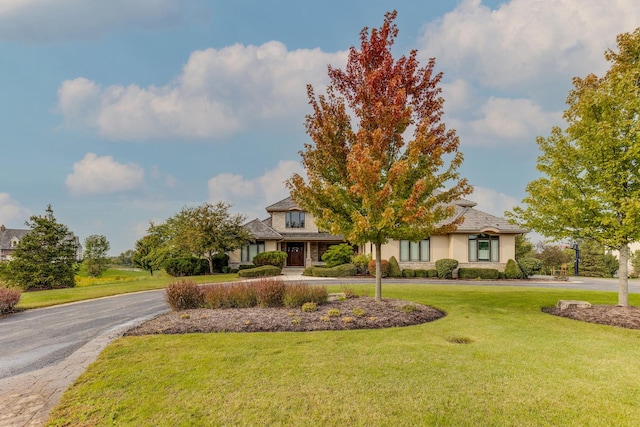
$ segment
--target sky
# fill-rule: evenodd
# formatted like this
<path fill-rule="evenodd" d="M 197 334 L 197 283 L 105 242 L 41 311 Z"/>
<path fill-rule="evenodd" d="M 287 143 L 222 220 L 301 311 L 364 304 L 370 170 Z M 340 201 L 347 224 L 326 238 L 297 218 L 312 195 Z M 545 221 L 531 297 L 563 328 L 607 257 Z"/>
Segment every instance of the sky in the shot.
<path fill-rule="evenodd" d="M 603 52 L 614 47 L 616 35 L 640 27 L 640 10 L 636 0 L 414 0 L 253 0 L 0 0 L 0 223 L 9 228 L 23 228 L 31 215 L 42 215 L 51 203 L 55 217 L 83 240 L 90 235 L 104 235 L 111 244 L 111 256 L 133 248 L 152 222 L 160 223 L 185 207 L 225 201 L 249 220 L 268 217 L 264 208 L 288 196 L 284 181 L 294 173 L 303 173 L 299 152 L 310 141 L 304 130 L 305 116 L 310 113 L 305 86 L 311 83 L 319 94 L 328 82 L 327 65 L 343 68 L 351 45 L 358 47 L 361 28 L 381 27 L 385 12 L 396 9 L 399 34 L 392 52 L 398 57 L 416 49 L 422 65 L 432 56 L 443 75 L 444 123 L 456 131 L 465 160 L 459 172 L 476 188 L 470 197 L 480 210 L 501 216 L 525 197 L 527 183 L 536 178 L 537 136 L 549 136 L 552 126 L 564 126 L 562 116 L 573 76 L 601 75 L 609 68 Z"/>

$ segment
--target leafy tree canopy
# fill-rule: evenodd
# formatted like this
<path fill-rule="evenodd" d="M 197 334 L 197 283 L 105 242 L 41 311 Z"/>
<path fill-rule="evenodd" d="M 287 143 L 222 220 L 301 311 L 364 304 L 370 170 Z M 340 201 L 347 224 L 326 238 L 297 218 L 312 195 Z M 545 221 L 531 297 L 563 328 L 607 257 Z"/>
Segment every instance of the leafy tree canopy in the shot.
<path fill-rule="evenodd" d="M 106 237 L 102 235 L 91 235 L 86 238 L 84 242 L 83 265 L 83 269 L 86 270 L 87 274 L 94 277 L 98 277 L 106 270 L 108 261 L 107 254 L 110 248 L 110 245 Z"/>
<path fill-rule="evenodd" d="M 510 215 L 515 221 L 544 235 L 559 240 L 567 238 L 596 241 L 605 246 L 619 251 L 619 305 L 628 306 L 628 275 L 629 244 L 640 240 L 640 176 L 640 145 L 638 139 L 640 130 L 640 28 L 617 36 L 617 51 L 609 50 L 604 55 L 612 65 L 602 78 L 592 74 L 582 78 L 573 78 L 573 88 L 567 99 L 568 107 L 564 114 L 567 125 L 566 129 L 553 128 L 549 137 L 537 139 L 540 151 L 537 167 L 543 176 L 527 185 L 527 196 L 523 201 L 526 207 L 516 208 Z"/>
<path fill-rule="evenodd" d="M 373 242 L 377 248 L 376 298 L 381 299 L 380 248 L 390 239 L 421 240 L 435 233 L 442 233 L 454 230 L 458 222 L 449 220 L 454 210 L 448 203 L 473 191 L 465 179 L 460 179 L 457 171 L 463 160 L 462 154 L 457 151 L 459 142 L 454 130 L 447 130 L 441 119 L 443 102 L 439 85 L 442 75 L 434 72 L 435 60 L 431 58 L 425 67 L 419 67 L 416 50 L 395 60 L 391 50 L 398 33 L 395 11 L 386 14 L 382 27 L 372 29 L 364 28 L 360 35 L 360 49 L 350 48 L 346 70 L 328 67 L 330 82 L 325 94 L 316 96 L 312 86 L 308 86 L 308 96 L 313 113 L 306 117 L 306 130 L 313 143 L 306 144 L 301 154 L 308 181 L 296 174 L 287 182 L 294 200 L 302 207 L 313 214 L 319 227 L 335 234 L 342 234 L 351 243 Z"/>

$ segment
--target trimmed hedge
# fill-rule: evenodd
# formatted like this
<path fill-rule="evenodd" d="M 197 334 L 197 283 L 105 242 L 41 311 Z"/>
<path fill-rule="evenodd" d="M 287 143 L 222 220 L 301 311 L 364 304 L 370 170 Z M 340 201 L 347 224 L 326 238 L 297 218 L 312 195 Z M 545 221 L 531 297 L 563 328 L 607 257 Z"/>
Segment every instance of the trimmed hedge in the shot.
<path fill-rule="evenodd" d="M 500 278 L 500 273 L 497 269 L 483 268 L 460 268 L 458 271 L 458 279 L 489 279 L 494 280 Z"/>
<path fill-rule="evenodd" d="M 402 272 L 398 263 L 397 259 L 393 256 L 389 258 L 389 277 L 395 277 L 393 278 L 402 277 Z"/>
<path fill-rule="evenodd" d="M 338 266 L 329 268 L 325 267 L 312 267 L 312 275 L 316 277 L 344 277 L 355 276 L 357 272 L 357 267 L 353 264 L 343 264 Z"/>
<path fill-rule="evenodd" d="M 451 279 L 453 271 L 458 267 L 458 261 L 454 259 L 448 259 L 444 258 L 444 259 L 437 260 L 435 264 L 437 272 L 437 277 L 443 279 Z"/>
<path fill-rule="evenodd" d="M 267 265 L 279 267 L 281 269 L 283 268 L 286 262 L 287 258 L 287 253 L 280 251 L 269 251 L 260 253 L 254 256 L 253 260 L 253 264 L 257 266 L 263 266 Z"/>
<path fill-rule="evenodd" d="M 238 266 L 238 270 L 252 269 L 258 267 L 254 264 L 242 264 Z"/>
<path fill-rule="evenodd" d="M 241 270 L 237 273 L 239 277 L 247 277 L 249 278 L 256 277 L 277 276 L 281 274 L 281 268 L 275 266 L 269 265 L 266 265 L 253 268 Z"/>
<path fill-rule="evenodd" d="M 413 278 L 411 277 L 416 277 L 415 270 L 411 269 L 406 269 L 402 270 L 402 277 Z"/>
<path fill-rule="evenodd" d="M 305 268 L 302 274 L 304 276 L 313 276 L 313 266 L 308 266 L 310 267 L 305 267 Z"/>
<path fill-rule="evenodd" d="M 513 259 L 509 259 L 506 265 L 504 273 L 506 279 L 519 279 L 523 277 L 523 275 L 522 271 L 518 265 Z"/>

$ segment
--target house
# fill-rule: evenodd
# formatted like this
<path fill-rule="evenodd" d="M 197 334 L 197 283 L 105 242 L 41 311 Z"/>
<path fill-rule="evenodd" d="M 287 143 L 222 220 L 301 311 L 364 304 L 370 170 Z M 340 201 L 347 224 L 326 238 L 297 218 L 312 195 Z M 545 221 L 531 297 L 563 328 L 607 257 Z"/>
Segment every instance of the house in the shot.
<path fill-rule="evenodd" d="M 382 259 L 396 258 L 402 268 L 425 269 L 434 269 L 437 259 L 450 258 L 458 260 L 460 267 L 493 268 L 503 271 L 508 259 L 515 259 L 515 236 L 528 232 L 515 226 L 504 219 L 475 209 L 476 203 L 463 199 L 454 202 L 454 219 L 462 217 L 463 221 L 454 232 L 443 235 L 435 235 L 418 242 L 402 240 L 393 240 L 382 246 Z M 315 224 L 313 215 L 302 209 L 289 197 L 266 208 L 270 216 L 264 220 L 256 219 L 245 225 L 255 238 L 254 242 L 230 254 L 230 266 L 235 267 L 241 264 L 249 264 L 257 253 L 277 250 L 287 253 L 286 267 L 305 267 L 322 263 L 321 258 L 325 251 L 332 245 L 344 243 L 344 238 L 319 230 Z M 370 255 L 375 259 L 375 246 L 368 243 L 354 248 L 360 253 Z"/>
<path fill-rule="evenodd" d="M 6 261 L 11 259 L 11 255 L 17 247 L 20 240 L 31 231 L 30 230 L 22 229 L 12 229 L 6 228 L 3 224 L 0 227 L 0 262 Z M 74 241 L 77 247 L 76 258 L 78 261 L 82 260 L 82 246 L 78 237 L 72 232 L 69 232 L 68 238 Z"/>

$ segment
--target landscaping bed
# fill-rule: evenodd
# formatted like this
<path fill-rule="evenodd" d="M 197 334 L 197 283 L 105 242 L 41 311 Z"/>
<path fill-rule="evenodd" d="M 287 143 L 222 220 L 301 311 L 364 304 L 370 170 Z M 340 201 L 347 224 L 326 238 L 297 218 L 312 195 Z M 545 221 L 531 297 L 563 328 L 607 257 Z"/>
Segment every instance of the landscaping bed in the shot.
<path fill-rule="evenodd" d="M 605 325 L 621 327 L 631 329 L 640 329 L 640 307 L 634 306 L 623 307 L 615 305 L 592 305 L 591 307 L 585 308 L 569 308 L 562 310 L 556 307 L 544 308 L 543 311 L 550 314 L 580 321 Z"/>
<path fill-rule="evenodd" d="M 171 312 L 159 316 L 127 332 L 126 335 L 177 334 L 204 332 L 264 332 L 368 329 L 408 326 L 433 321 L 445 316 L 445 313 L 434 308 L 407 301 L 392 299 L 385 299 L 377 303 L 374 298 L 362 296 L 329 302 L 317 306 L 317 311 L 306 312 L 299 308 L 265 308 L 195 309 Z"/>

